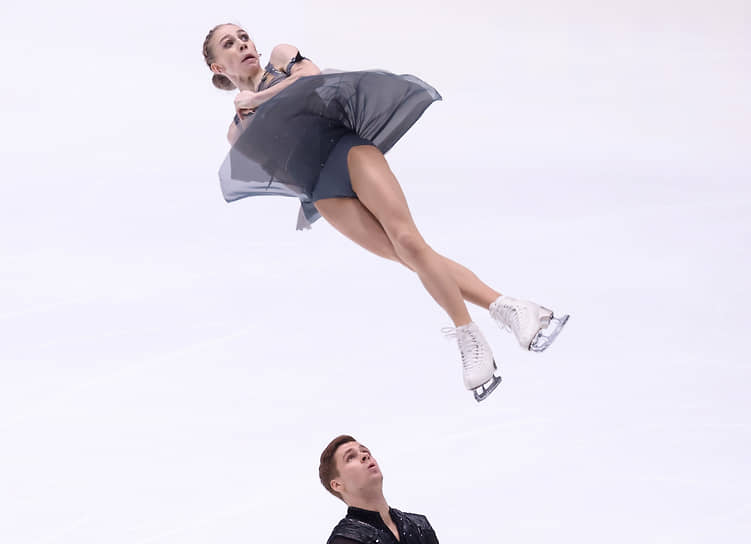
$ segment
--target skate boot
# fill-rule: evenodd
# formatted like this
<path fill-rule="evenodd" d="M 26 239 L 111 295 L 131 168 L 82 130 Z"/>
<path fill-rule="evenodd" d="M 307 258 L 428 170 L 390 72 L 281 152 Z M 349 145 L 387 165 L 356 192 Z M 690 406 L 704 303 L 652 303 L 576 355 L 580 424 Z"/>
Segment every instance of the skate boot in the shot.
<path fill-rule="evenodd" d="M 489 311 L 491 316 L 501 327 L 514 333 L 522 348 L 540 353 L 550 346 L 568 320 L 569 315 L 565 315 L 559 318 L 554 316 L 553 311 L 529 301 L 525 301 L 502 295 L 490 305 Z"/>
<path fill-rule="evenodd" d="M 441 330 L 448 337 L 456 338 L 461 354 L 464 384 L 467 389 L 473 391 L 475 399 L 479 402 L 487 398 L 501 382 L 501 377 L 495 376 L 494 372 L 497 368 L 489 346 L 478 327 L 473 321 L 466 325 L 458 327 L 447 327 Z"/>

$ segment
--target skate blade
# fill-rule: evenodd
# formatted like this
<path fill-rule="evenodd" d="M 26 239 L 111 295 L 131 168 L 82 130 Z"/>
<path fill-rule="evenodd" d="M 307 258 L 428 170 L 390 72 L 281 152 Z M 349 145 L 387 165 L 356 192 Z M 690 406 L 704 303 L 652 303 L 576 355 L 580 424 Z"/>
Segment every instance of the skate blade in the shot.
<path fill-rule="evenodd" d="M 567 314 L 559 318 L 553 315 L 550 319 L 550 323 L 548 327 L 539 331 L 531 343 L 529 349 L 530 351 L 541 352 L 545 351 L 552 344 L 567 322 L 570 316 Z"/>
<path fill-rule="evenodd" d="M 479 403 L 484 400 L 501 384 L 502 378 L 498 376 L 493 375 L 489 381 L 473 390 L 475 400 Z"/>

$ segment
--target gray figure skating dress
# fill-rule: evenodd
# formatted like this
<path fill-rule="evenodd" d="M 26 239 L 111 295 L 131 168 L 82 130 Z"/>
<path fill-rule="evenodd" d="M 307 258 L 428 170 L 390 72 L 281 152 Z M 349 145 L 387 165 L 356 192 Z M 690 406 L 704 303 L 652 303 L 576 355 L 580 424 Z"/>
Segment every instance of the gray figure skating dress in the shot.
<path fill-rule="evenodd" d="M 347 164 L 347 152 L 355 145 L 374 145 L 385 154 L 419 118 L 428 106 L 441 97 L 433 87 L 412 75 L 398 75 L 383 71 L 358 71 L 320 74 L 301 78 L 258 107 L 254 114 L 244 120 L 245 129 L 235 142 L 220 168 L 219 175 L 224 199 L 229 202 L 250 196 L 269 194 L 300 198 L 301 205 L 297 226 L 298 230 L 307 228 L 320 217 L 313 203 L 323 198 L 342 197 L 357 197 L 351 186 Z M 281 71 L 269 63 L 257 91 L 266 89 L 289 77 L 294 64 L 305 59 L 298 53 Z"/>

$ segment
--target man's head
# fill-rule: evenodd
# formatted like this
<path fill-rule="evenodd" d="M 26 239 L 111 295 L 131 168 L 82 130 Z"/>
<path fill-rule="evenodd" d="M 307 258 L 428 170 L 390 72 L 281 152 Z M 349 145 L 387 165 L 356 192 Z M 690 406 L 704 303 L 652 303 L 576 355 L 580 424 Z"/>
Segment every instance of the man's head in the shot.
<path fill-rule="evenodd" d="M 319 477 L 322 484 L 327 490 L 349 505 L 351 501 L 347 498 L 355 498 L 372 495 L 374 492 L 380 495 L 383 477 L 377 463 L 366 446 L 359 443 L 354 437 L 347 435 L 340 435 L 331 441 L 321 454 L 319 469 Z"/>

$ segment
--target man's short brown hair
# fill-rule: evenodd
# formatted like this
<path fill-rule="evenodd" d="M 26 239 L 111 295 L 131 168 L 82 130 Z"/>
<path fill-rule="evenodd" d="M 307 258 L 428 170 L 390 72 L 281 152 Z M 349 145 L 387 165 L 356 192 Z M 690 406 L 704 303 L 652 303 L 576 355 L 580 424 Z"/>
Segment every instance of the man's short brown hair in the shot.
<path fill-rule="evenodd" d="M 357 442 L 354 437 L 347 435 L 340 435 L 333 439 L 326 447 L 320 456 L 319 473 L 319 477 L 322 484 L 327 490 L 338 498 L 343 500 L 343 497 L 332 489 L 330 484 L 331 480 L 338 477 L 339 473 L 336 466 L 336 460 L 334 457 L 336 451 L 342 445 L 351 442 Z"/>

